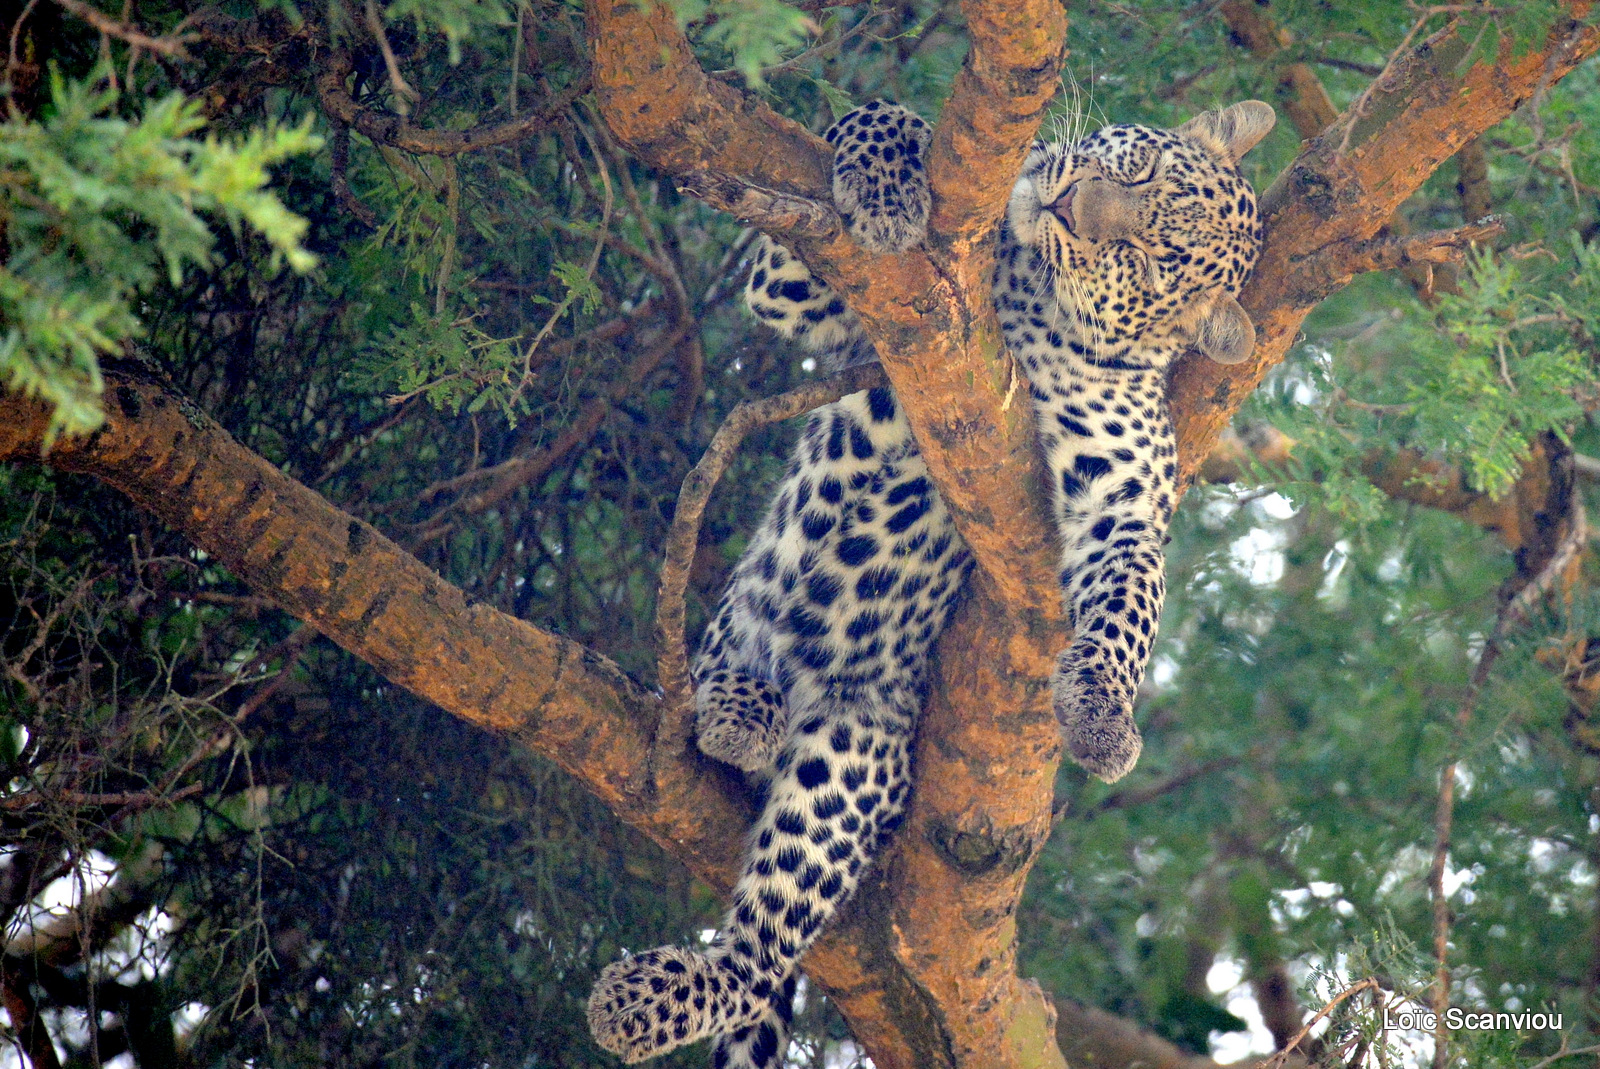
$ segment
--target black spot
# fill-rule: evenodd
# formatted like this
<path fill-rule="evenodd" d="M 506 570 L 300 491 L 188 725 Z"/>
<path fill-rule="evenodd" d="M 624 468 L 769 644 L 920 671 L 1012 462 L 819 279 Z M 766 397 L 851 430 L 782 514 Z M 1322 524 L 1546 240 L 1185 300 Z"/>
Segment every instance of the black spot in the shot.
<path fill-rule="evenodd" d="M 792 810 L 782 810 L 778 815 L 775 821 L 775 825 L 778 830 L 791 835 L 803 835 L 806 829 L 806 822 L 802 814 Z M 788 850 L 799 849 L 791 844 L 781 848 L 777 856 L 778 864 L 787 871 L 792 871 L 792 867 L 784 863 L 784 855 Z"/>
<path fill-rule="evenodd" d="M 868 403 L 871 416 L 874 421 L 883 422 L 893 418 L 896 411 L 895 401 L 892 393 L 887 387 L 878 387 L 868 392 Z"/>
<path fill-rule="evenodd" d="M 848 566 L 857 567 L 873 557 L 878 552 L 878 542 L 873 538 L 864 534 L 847 538 L 840 542 L 837 549 L 837 554 L 840 561 Z"/>
<path fill-rule="evenodd" d="M 859 426 L 852 424 L 850 428 L 850 442 L 852 454 L 858 459 L 866 460 L 872 457 L 875 451 L 871 441 Z"/>
<path fill-rule="evenodd" d="M 1106 500 L 1108 504 L 1134 500 L 1144 491 L 1144 484 L 1137 479 L 1130 478 L 1110 494 L 1108 494 Z"/>
<path fill-rule="evenodd" d="M 842 500 L 843 492 L 843 487 L 839 480 L 832 476 L 824 478 L 818 488 L 818 493 L 821 498 L 829 503 L 836 504 Z"/>
<path fill-rule="evenodd" d="M 853 640 L 858 640 L 872 634 L 878 630 L 881 624 L 880 617 L 874 612 L 868 611 L 860 614 L 851 621 L 846 630 L 846 636 Z M 909 596 L 909 590 L 903 592 L 903 596 Z"/>
<path fill-rule="evenodd" d="M 828 782 L 831 775 L 830 767 L 824 759 L 819 757 L 809 759 L 798 766 L 795 771 L 796 776 L 802 787 L 808 790 L 814 789 Z"/>
<path fill-rule="evenodd" d="M 836 522 L 834 517 L 826 513 L 808 512 L 803 515 L 801 525 L 804 536 L 811 541 L 819 541 L 832 530 Z"/>
<path fill-rule="evenodd" d="M 1090 481 L 1108 474 L 1111 469 L 1110 462 L 1103 457 L 1087 454 L 1081 454 L 1075 457 L 1073 467 L 1075 472 L 1086 481 Z"/>
<path fill-rule="evenodd" d="M 838 578 L 824 571 L 815 571 L 807 578 L 806 591 L 808 599 L 819 607 L 826 608 L 831 605 L 841 592 L 842 584 Z"/>
<path fill-rule="evenodd" d="M 1116 525 L 1115 517 L 1107 516 L 1099 520 L 1091 529 L 1090 534 L 1096 541 L 1104 541 Z"/>
<path fill-rule="evenodd" d="M 813 813 L 818 820 L 825 820 L 831 818 L 843 812 L 846 807 L 845 799 L 839 793 L 830 793 L 817 800 L 813 805 Z"/>
<path fill-rule="evenodd" d="M 835 652 L 824 644 L 819 642 L 807 641 L 795 645 L 792 649 L 792 653 L 800 663 L 814 670 L 822 670 L 831 665 L 835 658 Z"/>
<path fill-rule="evenodd" d="M 858 579 L 855 588 L 858 599 L 871 600 L 885 596 L 895 585 L 899 578 L 899 573 L 895 569 L 884 567 L 867 569 Z"/>
<path fill-rule="evenodd" d="M 925 514 L 928 508 L 927 498 L 920 498 L 911 502 L 890 517 L 886 523 L 886 529 L 893 534 L 898 534 L 902 533 Z"/>
<path fill-rule="evenodd" d="M 884 499 L 884 505 L 891 507 L 898 505 L 907 498 L 913 496 L 925 496 L 930 489 L 930 485 L 926 477 L 919 477 L 896 486 L 888 492 Z"/>
<path fill-rule="evenodd" d="M 797 605 L 791 607 L 787 615 L 787 623 L 790 629 L 795 635 L 805 638 L 813 638 L 823 636 L 828 630 L 826 622 L 820 617 Z"/>
<path fill-rule="evenodd" d="M 845 432 L 844 421 L 836 414 L 830 424 L 827 442 L 827 457 L 832 460 L 838 460 L 843 457 Z"/>

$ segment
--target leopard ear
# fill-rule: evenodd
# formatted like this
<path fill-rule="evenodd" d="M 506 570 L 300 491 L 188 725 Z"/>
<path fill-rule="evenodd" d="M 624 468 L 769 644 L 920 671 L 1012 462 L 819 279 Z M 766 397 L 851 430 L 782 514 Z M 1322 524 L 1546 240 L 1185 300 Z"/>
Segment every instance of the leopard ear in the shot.
<path fill-rule="evenodd" d="M 1255 345 L 1255 330 L 1252 320 L 1234 297 L 1226 296 L 1219 300 L 1200 322 L 1195 347 L 1217 363 L 1227 365 L 1237 364 L 1249 358 L 1253 353 Z"/>
<path fill-rule="evenodd" d="M 1231 162 L 1236 163 L 1274 127 L 1276 119 L 1274 109 L 1263 101 L 1247 100 L 1222 109 L 1202 113 L 1178 127 L 1177 132 L 1199 141 Z"/>

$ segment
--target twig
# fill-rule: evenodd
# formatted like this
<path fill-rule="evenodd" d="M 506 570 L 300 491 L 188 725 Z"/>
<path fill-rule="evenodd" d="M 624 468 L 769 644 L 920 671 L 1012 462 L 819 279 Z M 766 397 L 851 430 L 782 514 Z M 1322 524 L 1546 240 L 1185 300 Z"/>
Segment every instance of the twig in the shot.
<path fill-rule="evenodd" d="M 677 184 L 678 191 L 696 198 L 758 229 L 798 237 L 826 239 L 842 232 L 841 219 L 831 204 L 761 187 L 706 170 L 696 170 L 680 177 Z"/>
<path fill-rule="evenodd" d="M 54 0 L 59 6 L 88 23 L 103 34 L 174 60 L 187 61 L 190 57 L 184 45 L 198 39 L 199 35 L 192 32 L 178 32 L 160 37 L 151 37 L 135 28 L 113 18 L 82 0 Z"/>
<path fill-rule="evenodd" d="M 1380 988 L 1375 980 L 1367 978 L 1345 989 L 1324 1005 L 1294 1036 L 1285 1046 L 1263 1065 L 1263 1069 L 1282 1069 L 1289 1056 L 1300 1044 L 1317 1022 L 1327 1016 L 1340 1004 L 1352 996 L 1365 990 Z"/>
<path fill-rule="evenodd" d="M 1225 756 L 1188 767 L 1157 783 L 1138 789 L 1124 789 L 1111 794 L 1102 800 L 1089 812 L 1090 816 L 1117 809 L 1130 808 L 1145 804 L 1181 788 L 1194 781 L 1205 777 L 1217 771 L 1239 764 L 1242 758 L 1238 756 Z"/>
<path fill-rule="evenodd" d="M 852 393 L 886 384 L 883 371 L 876 363 L 860 366 L 772 397 L 739 403 L 724 421 L 695 467 L 685 477 L 676 505 L 673 522 L 667 536 L 658 590 L 655 624 L 658 682 L 665 696 L 657 740 L 687 738 L 689 693 L 685 625 L 685 592 L 699 538 L 701 519 L 712 492 L 747 435 L 757 428 L 782 421 Z"/>
<path fill-rule="evenodd" d="M 358 104 L 343 84 L 354 68 L 348 54 L 335 53 L 328 66 L 317 76 L 315 84 L 325 112 L 375 142 L 420 155 L 451 156 L 524 140 L 543 130 L 590 89 L 587 77 L 579 78 L 541 109 L 509 122 L 462 131 L 441 130 L 418 127 L 402 116 L 383 113 Z"/>
<path fill-rule="evenodd" d="M 592 282 L 607 240 L 615 202 L 615 196 L 607 162 L 582 124 L 575 124 L 589 147 L 599 172 L 604 192 L 601 222 L 592 251 L 585 269 L 585 280 Z M 532 383 L 533 355 L 578 297 L 578 288 L 569 286 L 568 293 L 555 307 L 546 321 L 524 351 L 522 377 L 514 392 L 513 401 Z"/>
<path fill-rule="evenodd" d="M 17 49 L 22 27 L 40 0 L 30 0 L 13 23 L 9 39 L 9 54 L 6 77 L 8 82 L 12 72 L 19 66 Z"/>
<path fill-rule="evenodd" d="M 421 96 L 408 82 L 400 71 L 397 59 L 389 42 L 374 0 L 366 0 L 364 9 L 366 26 L 378 44 L 385 62 L 395 100 L 395 111 L 403 117 L 409 116 L 412 104 L 420 102 Z"/>
<path fill-rule="evenodd" d="M 1600 1045 L 1596 1045 L 1569 1050 L 1565 1049 L 1567 1040 L 1563 1035 L 1562 1049 L 1528 1067 L 1528 1069 L 1544 1069 L 1558 1060 L 1568 1057 L 1589 1054 L 1600 1053 Z"/>
<path fill-rule="evenodd" d="M 1312 304 L 1333 293 L 1357 274 L 1400 268 L 1415 264 L 1439 264 L 1459 261 L 1471 245 L 1501 234 L 1504 230 L 1503 220 L 1496 216 L 1490 216 L 1465 226 L 1410 235 L 1376 238 L 1363 241 L 1344 241 L 1325 246 L 1300 261 L 1286 284 Z"/>
<path fill-rule="evenodd" d="M 204 786 L 196 783 L 171 793 L 164 793 L 160 791 L 93 793 L 73 791 L 32 791 L 0 799 L 0 810 L 13 811 L 50 803 L 80 807 L 107 807 L 111 806 L 145 808 L 156 806 L 166 806 L 199 793 Z"/>
<path fill-rule="evenodd" d="M 377 229 L 377 214 L 353 193 L 348 182 L 349 148 L 349 126 L 330 117 L 331 135 L 329 140 L 330 152 L 331 176 L 330 186 L 340 204 L 369 229 Z"/>

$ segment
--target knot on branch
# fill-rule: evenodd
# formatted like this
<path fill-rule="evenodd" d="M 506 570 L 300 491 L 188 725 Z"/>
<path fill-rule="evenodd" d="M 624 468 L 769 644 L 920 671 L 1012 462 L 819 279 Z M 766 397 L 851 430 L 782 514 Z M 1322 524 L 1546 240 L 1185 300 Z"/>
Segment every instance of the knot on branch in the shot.
<path fill-rule="evenodd" d="M 990 816 L 985 815 L 972 822 L 965 815 L 954 823 L 938 820 L 931 821 L 925 835 L 946 863 L 968 878 L 1009 876 L 1019 871 L 1031 861 L 1040 837 L 1038 830 L 1032 825 L 1017 825 L 998 829 Z"/>

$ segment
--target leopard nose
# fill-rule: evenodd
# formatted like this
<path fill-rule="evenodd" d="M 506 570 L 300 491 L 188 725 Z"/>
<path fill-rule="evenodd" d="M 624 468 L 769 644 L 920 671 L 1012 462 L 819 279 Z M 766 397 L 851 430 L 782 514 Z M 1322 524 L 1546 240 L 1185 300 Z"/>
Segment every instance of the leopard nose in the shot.
<path fill-rule="evenodd" d="M 1073 205 L 1079 183 L 1074 181 L 1055 201 L 1045 206 L 1047 210 L 1056 216 L 1065 226 L 1069 232 L 1076 232 L 1076 223 L 1073 212 Z"/>

